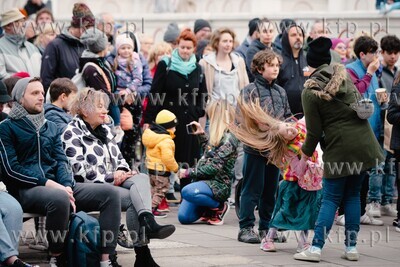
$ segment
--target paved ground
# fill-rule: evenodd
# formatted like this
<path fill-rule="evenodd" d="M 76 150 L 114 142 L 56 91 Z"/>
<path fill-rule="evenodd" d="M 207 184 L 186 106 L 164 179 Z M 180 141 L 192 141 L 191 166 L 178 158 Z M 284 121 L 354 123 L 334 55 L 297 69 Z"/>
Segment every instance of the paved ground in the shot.
<path fill-rule="evenodd" d="M 393 226 L 391 226 L 392 218 L 384 217 L 385 226 L 362 226 L 358 246 L 361 257 L 358 262 L 350 262 L 340 258 L 343 248 L 343 234 L 344 228 L 335 225 L 330 236 L 331 240 L 327 244 L 322 253 L 322 260 L 319 264 L 296 261 L 291 257 L 295 252 L 297 243 L 294 232 L 284 232 L 289 237 L 288 242 L 283 244 L 275 244 L 279 252 L 269 253 L 261 251 L 257 245 L 245 244 L 237 241 L 238 222 L 233 209 L 231 209 L 223 226 L 212 226 L 201 223 L 190 225 L 180 225 L 177 220 L 177 207 L 172 207 L 168 217 L 158 221 L 162 223 L 171 223 L 176 225 L 177 229 L 173 236 L 165 240 L 153 240 L 150 245 L 154 257 L 159 266 L 172 267 L 188 266 L 195 267 L 222 266 L 244 266 L 248 267 L 259 266 L 376 266 L 384 267 L 400 265 L 400 233 L 395 232 Z M 29 262 L 36 263 L 42 266 L 47 266 L 45 253 L 30 249 L 25 245 L 21 245 L 21 258 Z M 133 266 L 134 256 L 134 251 L 118 247 L 118 261 L 123 266 Z M 24 223 L 24 229 L 33 229 L 33 220 Z"/>

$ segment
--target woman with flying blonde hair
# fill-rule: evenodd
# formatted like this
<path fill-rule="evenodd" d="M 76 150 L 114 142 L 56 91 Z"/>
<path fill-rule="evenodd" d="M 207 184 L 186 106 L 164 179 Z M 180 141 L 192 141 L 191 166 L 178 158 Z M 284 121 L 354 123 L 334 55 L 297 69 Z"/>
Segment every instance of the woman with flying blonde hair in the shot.
<path fill-rule="evenodd" d="M 230 130 L 240 141 L 264 154 L 267 158 L 269 163 L 273 164 L 282 170 L 283 180 L 280 184 L 276 202 L 269 226 L 271 226 L 262 241 L 261 250 L 268 252 L 275 252 L 274 238 L 277 234 L 277 230 L 300 230 L 297 251 L 299 252 L 309 247 L 309 243 L 307 242 L 308 230 L 313 229 L 318 214 L 321 196 L 322 178 L 322 163 L 318 160 L 320 156 L 316 151 L 313 155 L 307 162 L 306 172 L 302 173 L 300 168 L 301 148 L 306 136 L 306 130 L 304 118 L 295 122 L 286 122 L 278 120 L 270 116 L 260 105 L 258 98 L 253 101 L 246 102 L 239 99 L 238 105 L 242 114 L 241 121 L 234 125 L 230 124 Z"/>
<path fill-rule="evenodd" d="M 206 110 L 210 119 L 209 138 L 208 140 L 201 125 L 194 120 L 190 125 L 195 126 L 196 130 L 193 134 L 198 135 L 203 148 L 204 153 L 195 168 L 188 169 L 180 171 L 179 176 L 182 179 L 192 179 L 192 183 L 183 188 L 182 193 L 182 202 L 179 208 L 178 219 L 182 224 L 189 224 L 194 222 L 199 219 L 212 225 L 222 225 L 229 208 L 227 200 L 231 192 L 231 182 L 230 178 L 232 174 L 235 161 L 237 155 L 236 150 L 239 143 L 235 136 L 229 132 L 228 126 L 234 119 L 234 110 L 233 106 L 229 104 L 227 100 L 218 100 L 210 103 Z"/>

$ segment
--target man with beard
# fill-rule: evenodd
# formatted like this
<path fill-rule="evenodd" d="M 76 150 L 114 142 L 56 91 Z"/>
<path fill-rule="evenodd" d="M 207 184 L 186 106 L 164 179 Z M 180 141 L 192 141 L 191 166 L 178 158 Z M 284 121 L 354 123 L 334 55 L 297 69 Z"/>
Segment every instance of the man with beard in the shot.
<path fill-rule="evenodd" d="M 26 72 L 33 76 L 39 76 L 40 72 L 41 59 L 41 55 L 36 47 L 32 44 L 26 41 L 24 30 L 25 17 L 16 7 L 1 14 L 1 26 L 4 31 L 4 35 L 0 40 L 0 80 L 7 78 L 18 72 Z"/>
<path fill-rule="evenodd" d="M 296 24 L 292 24 L 282 33 L 282 56 L 283 60 L 277 80 L 278 85 L 279 85 L 285 89 L 287 94 L 291 111 L 295 115 L 303 112 L 301 101 L 301 95 L 303 87 L 305 81 L 305 77 L 302 70 L 307 66 L 307 63 L 302 49 L 304 41 L 304 32 L 302 28 Z"/>

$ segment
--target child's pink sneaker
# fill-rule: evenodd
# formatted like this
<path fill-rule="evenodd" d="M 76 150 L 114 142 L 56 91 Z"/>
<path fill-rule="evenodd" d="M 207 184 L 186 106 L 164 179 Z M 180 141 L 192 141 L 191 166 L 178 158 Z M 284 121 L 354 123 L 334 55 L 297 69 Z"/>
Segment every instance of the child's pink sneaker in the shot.
<path fill-rule="evenodd" d="M 263 238 L 261 242 L 260 249 L 266 252 L 275 252 L 277 251 L 274 244 L 273 240 L 265 238 Z"/>

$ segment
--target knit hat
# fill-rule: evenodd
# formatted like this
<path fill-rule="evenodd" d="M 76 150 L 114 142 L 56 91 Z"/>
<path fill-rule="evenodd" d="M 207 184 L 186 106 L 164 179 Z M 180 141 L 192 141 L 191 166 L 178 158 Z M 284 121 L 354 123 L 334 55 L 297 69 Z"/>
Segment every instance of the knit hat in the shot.
<path fill-rule="evenodd" d="M 330 47 L 331 49 L 332 44 L 331 40 L 328 38 L 324 37 L 320 37 L 316 39 L 315 39 L 309 43 L 309 49 L 306 56 L 308 65 L 313 68 L 317 68 L 322 65 L 325 64 L 330 64 L 331 60 Z"/>
<path fill-rule="evenodd" d="M 19 103 L 19 102 L 23 96 L 27 87 L 29 83 L 32 79 L 31 77 L 26 77 L 28 78 L 22 78 L 18 80 L 13 89 L 11 94 L 12 100 L 13 100 Z"/>
<path fill-rule="evenodd" d="M 338 44 L 341 43 L 345 44 L 345 41 L 339 38 L 332 38 L 331 41 L 332 41 L 332 45 L 331 49 L 335 49 Z"/>
<path fill-rule="evenodd" d="M 180 31 L 178 25 L 175 23 L 170 23 L 167 28 L 167 29 L 164 34 L 163 40 L 168 43 L 172 43 L 176 41 L 180 34 Z"/>
<path fill-rule="evenodd" d="M 6 103 L 12 101 L 11 97 L 8 95 L 6 86 L 5 85 L 1 80 L 0 83 L 0 103 Z"/>
<path fill-rule="evenodd" d="M 194 32 L 195 34 L 199 31 L 204 28 L 208 28 L 207 27 L 211 29 L 211 26 L 209 22 L 203 19 L 197 19 L 194 24 Z"/>
<path fill-rule="evenodd" d="M 254 18 L 248 22 L 248 26 L 249 32 L 248 31 L 249 36 L 253 35 L 253 33 L 257 30 L 258 24 L 260 20 L 259 18 Z"/>
<path fill-rule="evenodd" d="M 120 34 L 122 35 L 118 35 L 115 42 L 115 45 L 117 53 L 120 46 L 125 45 L 130 45 L 132 48 L 133 50 L 134 46 L 133 41 L 129 36 L 130 35 L 124 34 Z"/>
<path fill-rule="evenodd" d="M 18 8 L 13 8 L 1 14 L 1 27 L 3 27 L 13 22 L 15 22 L 21 19 L 24 19 L 25 17 Z"/>
<path fill-rule="evenodd" d="M 169 111 L 164 109 L 159 112 L 156 117 L 156 124 L 157 124 L 165 128 L 165 129 L 169 129 L 175 127 L 178 123 L 176 116 L 173 113 Z"/>
<path fill-rule="evenodd" d="M 88 50 L 94 53 L 98 53 L 106 49 L 108 44 L 108 39 L 105 33 L 100 30 L 96 28 L 91 28 L 89 29 L 88 29 L 82 34 L 80 39 L 81 43 L 85 45 Z"/>
<path fill-rule="evenodd" d="M 87 5 L 83 3 L 75 3 L 73 9 L 73 14 L 71 24 L 73 27 L 77 28 L 86 27 L 84 28 L 94 27 L 95 23 L 95 18 L 93 14 Z"/>

